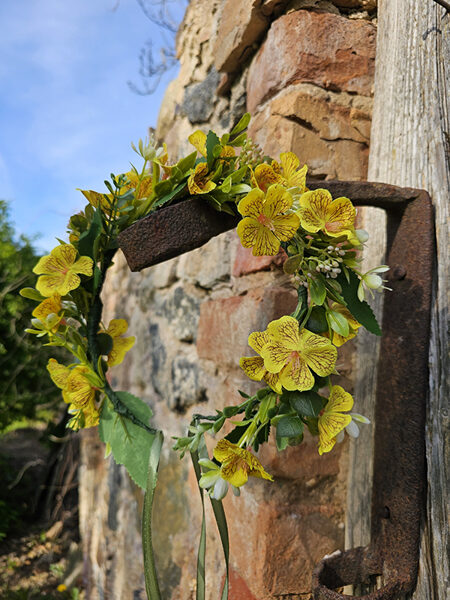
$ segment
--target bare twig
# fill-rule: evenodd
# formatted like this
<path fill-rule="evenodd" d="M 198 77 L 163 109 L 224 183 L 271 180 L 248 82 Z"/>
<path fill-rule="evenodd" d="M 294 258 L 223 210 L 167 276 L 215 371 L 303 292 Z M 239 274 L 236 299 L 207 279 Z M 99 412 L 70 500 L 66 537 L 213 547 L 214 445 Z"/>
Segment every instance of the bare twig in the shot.
<path fill-rule="evenodd" d="M 450 3 L 449 3 L 444 0 L 434 0 L 434 2 L 435 2 L 441 6 L 446 9 L 447 13 L 450 13 Z"/>

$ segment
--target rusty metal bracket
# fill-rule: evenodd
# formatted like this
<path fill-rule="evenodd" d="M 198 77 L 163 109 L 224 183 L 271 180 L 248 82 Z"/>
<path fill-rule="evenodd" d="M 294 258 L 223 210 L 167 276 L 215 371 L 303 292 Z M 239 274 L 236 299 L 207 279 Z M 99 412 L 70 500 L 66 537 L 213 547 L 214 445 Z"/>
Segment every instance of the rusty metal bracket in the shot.
<path fill-rule="evenodd" d="M 336 553 L 322 560 L 313 573 L 313 595 L 316 600 L 340 600 L 353 597 L 334 591 L 344 585 L 368 583 L 373 576 L 382 575 L 385 583 L 381 589 L 360 597 L 366 600 L 394 600 L 398 594 L 413 591 L 417 580 L 421 518 L 424 510 L 426 473 L 425 454 L 425 410 L 428 387 L 428 360 L 434 239 L 433 210 L 428 194 L 420 190 L 366 182 L 308 182 L 309 189 L 328 188 L 334 197 L 348 196 L 356 206 L 374 206 L 386 210 L 388 219 L 387 228 L 388 248 L 387 263 L 392 267 L 387 277 L 393 292 L 385 295 L 381 349 L 379 362 L 375 417 L 374 477 L 373 481 L 371 543 L 367 546 Z M 140 270 L 201 246 L 212 237 L 235 227 L 238 219 L 222 213 L 218 213 L 199 197 L 160 210 L 136 223 L 119 236 L 119 243 L 132 271 Z"/>

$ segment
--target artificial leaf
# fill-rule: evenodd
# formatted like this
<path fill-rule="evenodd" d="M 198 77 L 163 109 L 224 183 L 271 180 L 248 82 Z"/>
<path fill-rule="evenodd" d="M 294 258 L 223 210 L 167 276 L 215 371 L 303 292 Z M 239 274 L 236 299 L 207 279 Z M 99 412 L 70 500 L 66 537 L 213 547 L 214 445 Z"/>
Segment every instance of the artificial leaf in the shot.
<path fill-rule="evenodd" d="M 319 394 L 310 390 L 305 392 L 294 391 L 292 392 L 285 391 L 282 398 L 284 402 L 287 400 L 292 408 L 296 411 L 298 415 L 305 417 L 317 417 L 322 409 L 323 407 L 323 399 Z"/>
<path fill-rule="evenodd" d="M 311 299 L 314 303 L 319 306 L 323 304 L 325 300 L 327 291 L 325 285 L 320 275 L 309 280 L 309 288 Z"/>
<path fill-rule="evenodd" d="M 231 135 L 236 135 L 248 127 L 251 117 L 250 113 L 245 113 L 234 127 L 231 132 Z"/>
<path fill-rule="evenodd" d="M 40 294 L 35 288 L 27 287 L 26 288 L 22 288 L 19 292 L 19 294 L 23 297 L 33 300 L 41 302 L 46 298 Z"/>
<path fill-rule="evenodd" d="M 183 195 L 186 187 L 186 183 L 184 181 L 177 186 L 169 193 L 155 201 L 152 206 L 152 210 L 165 205 L 168 204 L 179 196 Z"/>
<path fill-rule="evenodd" d="M 326 313 L 324 308 L 320 306 L 316 306 L 312 308 L 310 315 L 306 324 L 305 328 L 314 333 L 318 334 L 323 333 L 328 330 L 328 323 L 326 317 Z"/>
<path fill-rule="evenodd" d="M 355 273 L 349 269 L 348 271 L 349 281 L 347 281 L 346 276 L 341 273 L 338 277 L 338 281 L 342 288 L 342 295 L 346 302 L 347 308 L 357 321 L 373 334 L 380 336 L 382 333 L 380 327 L 372 310 L 368 303 L 365 301 L 360 301 L 357 296 L 357 291 L 360 281 Z"/>
<path fill-rule="evenodd" d="M 214 148 L 220 143 L 220 139 L 218 137 L 213 131 L 209 131 L 207 135 L 206 142 L 207 162 L 209 170 L 213 163 L 215 158 L 214 153 Z"/>
<path fill-rule="evenodd" d="M 99 237 L 102 231 L 102 223 L 101 210 L 97 207 L 93 213 L 92 220 L 89 229 L 81 234 L 78 243 L 78 251 L 81 256 L 88 256 L 94 260 L 94 263 L 97 258 L 96 256 L 98 245 L 96 241 Z"/>
<path fill-rule="evenodd" d="M 345 338 L 349 335 L 349 324 L 345 316 L 338 312 L 333 310 L 327 310 L 327 316 L 330 326 L 334 331 L 340 335 Z"/>
<path fill-rule="evenodd" d="M 278 422 L 276 426 L 276 438 L 295 438 L 303 433 L 303 423 L 298 416 L 285 415 Z"/>
<path fill-rule="evenodd" d="M 99 435 L 104 443 L 109 443 L 116 463 L 124 465 L 133 480 L 139 486 L 145 490 L 147 481 L 147 474 L 150 452 L 155 436 L 125 417 L 118 415 L 114 410 L 110 401 L 105 399 L 100 417 L 99 428 Z M 140 399 L 127 392 L 115 392 L 120 400 L 136 418 L 147 425 L 152 415 L 150 408 Z"/>
<path fill-rule="evenodd" d="M 189 170 L 193 168 L 195 164 L 197 156 L 197 151 L 194 151 L 194 152 L 183 158 L 179 161 L 178 162 L 176 166 L 180 170 L 182 174 L 186 174 Z"/>

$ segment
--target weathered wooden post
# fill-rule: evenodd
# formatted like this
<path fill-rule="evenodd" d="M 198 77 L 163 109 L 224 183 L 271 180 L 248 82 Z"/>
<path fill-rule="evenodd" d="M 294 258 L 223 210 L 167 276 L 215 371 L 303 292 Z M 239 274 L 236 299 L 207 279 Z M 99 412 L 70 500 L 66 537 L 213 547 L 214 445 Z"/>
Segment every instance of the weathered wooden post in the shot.
<path fill-rule="evenodd" d="M 421 541 L 421 552 L 418 583 L 413 600 L 437 600 L 449 597 L 448 534 L 446 523 L 446 490 L 449 468 L 449 437 L 446 375 L 448 371 L 448 361 L 446 332 L 447 312 L 446 296 L 448 287 L 448 211 L 450 192 L 450 14 L 431 0 L 420 2 L 413 0 L 379 0 L 374 113 L 373 118 L 368 179 L 403 186 L 419 187 L 427 190 L 432 198 L 435 212 L 437 247 L 437 258 L 430 344 L 430 389 L 426 424 L 427 502 Z M 370 511 L 368 506 L 372 451 L 370 434 L 365 431 L 366 437 L 361 438 L 352 450 L 348 498 L 347 547 L 353 547 L 366 543 L 370 525 Z M 358 353 L 360 380 L 357 395 L 370 405 L 374 392 L 374 375 L 364 365 L 371 364 L 376 353 L 372 340 L 363 337 Z M 371 233 L 371 260 L 379 261 L 384 251 L 384 218 L 370 209 L 365 212 L 365 226 Z M 375 239 L 378 239 L 379 255 L 375 251 Z"/>

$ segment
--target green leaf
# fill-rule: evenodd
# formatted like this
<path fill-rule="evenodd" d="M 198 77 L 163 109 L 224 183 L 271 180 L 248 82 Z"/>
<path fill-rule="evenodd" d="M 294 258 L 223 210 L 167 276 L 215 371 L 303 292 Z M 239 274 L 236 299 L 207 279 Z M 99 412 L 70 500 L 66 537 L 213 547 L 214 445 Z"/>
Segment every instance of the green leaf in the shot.
<path fill-rule="evenodd" d="M 157 183 L 154 189 L 154 193 L 156 197 L 161 197 L 165 196 L 171 192 L 173 184 L 170 180 L 164 180 Z"/>
<path fill-rule="evenodd" d="M 45 297 L 40 294 L 35 288 L 27 287 L 26 288 L 22 288 L 19 292 L 19 293 L 22 297 L 26 298 L 40 302 L 46 299 L 45 298 Z"/>
<path fill-rule="evenodd" d="M 106 398 L 100 415 L 99 432 L 101 440 L 105 443 L 109 443 L 116 463 L 124 465 L 133 480 L 139 486 L 145 490 L 147 482 L 147 474 L 150 452 L 155 436 L 125 417 L 119 415 L 114 411 L 110 401 Z M 127 392 L 115 392 L 121 401 L 142 423 L 147 424 L 152 415 L 150 408 L 140 399 Z"/>
<path fill-rule="evenodd" d="M 303 433 L 303 423 L 299 417 L 297 416 L 286 415 L 279 420 L 276 426 L 276 438 L 282 438 L 284 437 L 289 438 L 297 437 Z"/>
<path fill-rule="evenodd" d="M 215 158 L 214 153 L 214 149 L 216 145 L 220 144 L 220 140 L 216 134 L 212 131 L 209 131 L 207 135 L 206 142 L 207 162 L 209 170 L 213 163 Z"/>
<path fill-rule="evenodd" d="M 328 322 L 327 322 L 325 309 L 323 307 L 315 306 L 312 310 L 308 320 L 305 326 L 305 328 L 314 333 L 318 334 L 323 333 L 328 330 Z"/>
<path fill-rule="evenodd" d="M 318 416 L 323 407 L 323 400 L 320 395 L 313 391 L 310 390 L 305 392 L 294 391 L 292 392 L 285 391 L 283 394 L 283 401 L 287 400 L 292 408 L 300 415 L 306 417 L 314 417 Z"/>
<path fill-rule="evenodd" d="M 380 336 L 382 333 L 380 327 L 372 310 L 368 303 L 364 301 L 362 303 L 357 296 L 357 291 L 359 283 L 360 282 L 356 274 L 350 269 L 348 270 L 349 280 L 348 282 L 345 275 L 342 272 L 337 278 L 342 288 L 342 295 L 347 304 L 347 308 L 357 321 L 373 334 Z"/>
<path fill-rule="evenodd" d="M 102 231 L 102 223 L 101 210 L 97 207 L 93 214 L 92 220 L 89 229 L 81 234 L 78 243 L 78 251 L 81 256 L 87 256 L 96 261 L 97 257 L 96 258 L 98 244 L 95 243 Z"/>
<path fill-rule="evenodd" d="M 349 335 L 349 324 L 346 318 L 340 313 L 336 311 L 332 310 L 327 310 L 327 316 L 330 326 L 334 331 L 340 335 L 345 338 Z"/>
<path fill-rule="evenodd" d="M 251 117 L 250 113 L 245 113 L 241 118 L 239 121 L 231 131 L 231 135 L 236 135 L 248 127 Z"/>
<path fill-rule="evenodd" d="M 247 137 L 247 133 L 243 132 L 245 133 L 243 133 L 234 139 L 229 142 L 229 145 L 238 147 L 243 145 Z"/>
<path fill-rule="evenodd" d="M 179 170 L 184 174 L 194 167 L 196 161 L 197 155 L 197 150 L 196 150 L 179 161 L 178 161 L 177 165 L 176 165 Z"/>
<path fill-rule="evenodd" d="M 298 255 L 291 256 L 285 261 L 283 265 L 283 269 L 286 274 L 294 274 L 299 268 L 303 260 L 303 255 L 301 254 L 296 254 Z"/>
<path fill-rule="evenodd" d="M 326 296 L 327 291 L 325 285 L 319 275 L 317 277 L 309 279 L 309 290 L 311 299 L 316 305 L 320 306 L 324 303 Z"/>
<path fill-rule="evenodd" d="M 182 182 L 172 190 L 172 191 L 161 198 L 155 201 L 152 206 L 152 210 L 162 206 L 168 204 L 177 197 L 182 195 L 184 193 L 186 186 L 186 182 Z"/>

